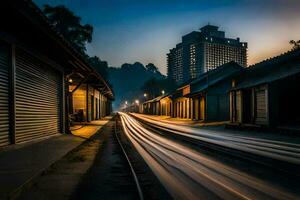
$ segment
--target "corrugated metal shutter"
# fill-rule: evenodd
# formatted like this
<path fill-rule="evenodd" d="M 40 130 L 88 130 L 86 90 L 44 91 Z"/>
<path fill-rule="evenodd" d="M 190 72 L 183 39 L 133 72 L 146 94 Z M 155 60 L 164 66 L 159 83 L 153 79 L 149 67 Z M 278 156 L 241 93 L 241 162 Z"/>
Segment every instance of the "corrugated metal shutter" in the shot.
<path fill-rule="evenodd" d="M 62 81 L 62 74 L 41 61 L 20 49 L 16 49 L 16 54 L 16 142 L 21 142 L 33 140 L 39 138 L 56 134 L 61 132 L 61 119 L 62 112 L 61 108 L 62 102 L 62 91 L 63 86 Z"/>
<path fill-rule="evenodd" d="M 258 124 L 265 124 L 267 123 L 267 119 L 266 96 L 266 90 L 264 89 L 258 89 L 260 90 L 256 90 L 256 122 Z"/>
<path fill-rule="evenodd" d="M 236 105 L 235 104 L 236 112 L 236 121 L 240 123 L 242 122 L 242 96 L 241 91 L 236 91 L 236 97 L 235 101 Z"/>
<path fill-rule="evenodd" d="M 9 88 L 9 77 L 8 73 L 9 67 L 9 46 L 4 44 L 5 43 L 0 43 L 0 146 L 8 145 L 10 143 L 9 136 L 9 92 L 8 94 Z"/>
<path fill-rule="evenodd" d="M 91 97 L 93 89 L 90 85 L 88 85 L 88 89 L 87 94 L 88 94 L 87 98 L 88 106 L 88 116 L 87 121 L 91 121 L 92 119 L 92 97 Z"/>
<path fill-rule="evenodd" d="M 200 116 L 199 115 L 200 119 L 200 120 L 204 120 L 205 118 L 205 97 L 200 97 L 200 114 L 199 112 Z"/>

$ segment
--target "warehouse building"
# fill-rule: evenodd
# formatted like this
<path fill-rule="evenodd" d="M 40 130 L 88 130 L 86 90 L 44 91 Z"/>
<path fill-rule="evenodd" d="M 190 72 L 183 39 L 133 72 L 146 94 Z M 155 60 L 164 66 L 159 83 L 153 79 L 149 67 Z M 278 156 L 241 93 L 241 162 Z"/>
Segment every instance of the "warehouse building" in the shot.
<path fill-rule="evenodd" d="M 242 75 L 237 77 L 232 80 L 232 89 L 230 93 L 231 97 L 231 120 L 232 124 L 240 125 L 261 126 L 272 127 L 293 128 L 300 129 L 300 103 L 299 105 L 300 99 L 300 49 L 297 49 L 249 67 Z"/>
<path fill-rule="evenodd" d="M 231 78 L 235 75 L 240 74 L 244 68 L 232 61 L 226 64 L 222 65 L 215 69 L 203 74 L 196 79 L 192 81 L 188 84 L 178 89 L 176 94 L 173 95 L 174 111 L 174 117 L 184 118 L 189 119 L 195 120 L 212 121 L 229 121 L 230 117 L 230 101 L 228 92 L 231 87 Z"/>
<path fill-rule="evenodd" d="M 127 105 L 121 109 L 123 112 L 127 112 L 140 113 L 144 113 L 143 104 L 139 104 L 139 103 L 134 102 L 130 105 Z"/>
<path fill-rule="evenodd" d="M 101 93 L 104 100 L 98 103 L 98 106 L 103 103 L 102 107 L 108 108 L 102 116 L 109 113 L 111 107 L 110 102 L 113 98 L 113 93 L 104 80 L 86 63 L 84 58 L 60 35 L 49 25 L 47 19 L 42 13 L 37 6 L 30 1 L 21 0 L 1 1 L 0 14 L 1 27 L 0 34 L 0 146 L 4 146 L 18 143 L 31 141 L 57 134 L 68 132 L 71 96 L 69 86 L 76 75 L 81 77 L 80 84 L 90 84 L 94 91 Z M 91 113 L 96 111 L 92 108 Z M 94 92 L 94 96 L 99 93 Z"/>
<path fill-rule="evenodd" d="M 161 109 L 160 111 L 161 115 L 166 116 L 170 116 L 171 118 L 173 110 L 173 105 L 172 96 L 170 95 L 164 95 L 160 100 L 160 105 L 161 105 L 160 109 Z"/>
<path fill-rule="evenodd" d="M 190 118 L 191 110 L 191 100 L 186 95 L 190 93 L 190 87 L 189 85 L 185 85 L 182 87 L 178 88 L 176 92 L 172 95 L 173 103 L 173 110 L 172 117 L 179 118 Z"/>
<path fill-rule="evenodd" d="M 159 96 L 155 98 L 147 101 L 143 103 L 143 113 L 146 113 L 152 115 L 161 115 L 161 108 L 160 99 L 164 96 Z"/>
<path fill-rule="evenodd" d="M 101 77 L 95 73 L 91 74 L 86 80 L 84 78 L 80 78 L 77 74 L 72 75 L 69 79 L 71 79 L 73 83 L 69 83 L 69 90 L 70 98 L 69 102 L 70 114 L 72 115 L 75 122 L 82 122 L 86 121 L 86 122 L 99 119 L 110 114 L 112 110 L 112 105 L 111 100 L 112 102 L 112 96 L 108 94 L 111 91 L 107 90 L 108 91 L 103 90 L 104 85 L 102 84 L 105 82 L 101 82 Z"/>
<path fill-rule="evenodd" d="M 228 92 L 231 88 L 232 77 L 242 72 L 244 68 L 233 61 L 232 61 L 200 75 L 198 78 L 180 86 L 176 91 L 168 95 L 156 97 L 156 98 L 148 101 L 143 104 L 145 114 L 158 115 L 164 115 L 176 118 L 180 118 L 205 121 L 230 121 L 230 97 Z"/>
<path fill-rule="evenodd" d="M 147 101 L 143 103 L 143 113 L 146 114 L 155 115 L 172 116 L 173 104 L 171 95 L 167 94 L 168 95 L 163 95 Z"/>

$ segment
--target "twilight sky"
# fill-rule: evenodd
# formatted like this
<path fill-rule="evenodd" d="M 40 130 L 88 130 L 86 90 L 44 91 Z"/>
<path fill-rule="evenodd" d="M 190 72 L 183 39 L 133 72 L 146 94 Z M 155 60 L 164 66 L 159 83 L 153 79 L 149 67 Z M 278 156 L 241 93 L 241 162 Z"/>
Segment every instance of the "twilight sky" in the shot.
<path fill-rule="evenodd" d="M 291 47 L 288 43 L 290 39 L 300 40 L 300 4 L 299 0 L 33 0 L 40 6 L 46 3 L 52 5 L 64 4 L 78 15 L 82 17 L 82 22 L 92 24 L 94 28 L 93 43 L 88 45 L 88 54 L 92 56 L 97 55 L 103 60 L 107 60 L 110 66 L 114 66 L 118 67 L 125 63 L 132 63 L 136 61 L 146 64 L 150 62 L 154 63 L 164 73 L 166 73 L 166 53 L 178 43 L 183 35 L 195 30 L 208 23 L 219 26 L 221 30 L 226 31 L 226 36 L 234 38 L 240 37 L 241 41 L 248 42 L 248 64 L 253 64 L 266 58 L 274 56 L 290 49 Z"/>

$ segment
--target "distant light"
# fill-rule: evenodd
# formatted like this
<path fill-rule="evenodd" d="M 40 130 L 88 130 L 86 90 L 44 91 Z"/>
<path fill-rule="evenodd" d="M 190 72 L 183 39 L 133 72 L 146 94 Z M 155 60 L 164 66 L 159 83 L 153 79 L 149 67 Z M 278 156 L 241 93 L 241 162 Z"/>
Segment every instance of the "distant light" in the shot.
<path fill-rule="evenodd" d="M 144 97 L 147 97 L 147 95 L 148 94 L 144 93 Z"/>
<path fill-rule="evenodd" d="M 71 79 L 69 79 L 69 83 L 72 83 L 74 81 Z"/>
<path fill-rule="evenodd" d="M 207 36 L 205 39 L 208 40 Z"/>
<path fill-rule="evenodd" d="M 128 103 L 126 100 L 125 102 L 126 106 Z"/>
<path fill-rule="evenodd" d="M 135 103 L 138 104 L 139 104 L 139 100 L 135 100 Z"/>
<path fill-rule="evenodd" d="M 162 92 L 163 96 L 165 93 L 165 91 L 163 89 Z"/>
<path fill-rule="evenodd" d="M 228 42 L 229 43 L 230 43 L 229 39 Z"/>

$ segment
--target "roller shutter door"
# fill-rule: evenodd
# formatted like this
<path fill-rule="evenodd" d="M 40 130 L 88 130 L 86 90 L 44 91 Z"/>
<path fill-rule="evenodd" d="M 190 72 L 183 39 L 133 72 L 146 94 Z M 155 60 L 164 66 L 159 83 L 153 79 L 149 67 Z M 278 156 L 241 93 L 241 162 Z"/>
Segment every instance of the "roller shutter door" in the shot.
<path fill-rule="evenodd" d="M 241 91 L 236 91 L 235 103 L 236 105 L 235 104 L 236 112 L 236 121 L 240 123 L 242 122 L 242 96 Z"/>
<path fill-rule="evenodd" d="M 10 140 L 9 139 L 9 92 L 8 94 L 9 88 L 9 77 L 8 73 L 9 65 L 9 47 L 3 43 L 0 43 L 0 146 L 8 145 Z"/>
<path fill-rule="evenodd" d="M 205 118 L 205 97 L 200 97 L 200 120 L 204 120 Z"/>
<path fill-rule="evenodd" d="M 257 88 L 255 97 L 256 99 L 256 123 L 259 124 L 266 124 L 267 122 L 267 111 L 266 94 L 266 90 L 264 89 L 258 89 Z"/>
<path fill-rule="evenodd" d="M 16 54 L 16 142 L 18 143 L 32 140 L 56 134 L 62 131 L 61 130 L 62 110 L 61 111 L 63 86 L 62 81 L 62 74 L 41 61 L 20 49 L 16 49 Z"/>

